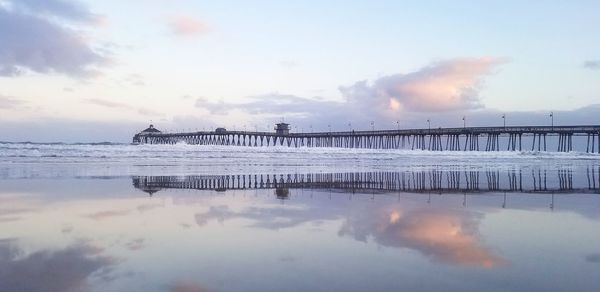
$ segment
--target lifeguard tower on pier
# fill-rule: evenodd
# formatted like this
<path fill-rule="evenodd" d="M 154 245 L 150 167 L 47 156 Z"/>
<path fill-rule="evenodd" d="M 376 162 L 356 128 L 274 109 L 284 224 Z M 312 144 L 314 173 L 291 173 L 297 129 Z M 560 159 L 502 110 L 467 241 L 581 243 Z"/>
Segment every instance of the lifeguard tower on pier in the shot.
<path fill-rule="evenodd" d="M 281 122 L 282 123 L 277 123 L 275 128 L 274 128 L 277 135 L 288 135 L 289 133 L 289 124 Z"/>

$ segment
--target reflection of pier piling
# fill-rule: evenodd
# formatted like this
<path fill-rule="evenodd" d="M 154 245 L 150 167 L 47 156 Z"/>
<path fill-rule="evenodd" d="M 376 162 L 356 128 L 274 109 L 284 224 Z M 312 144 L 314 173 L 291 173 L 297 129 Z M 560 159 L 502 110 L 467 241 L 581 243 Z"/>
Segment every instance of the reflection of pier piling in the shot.
<path fill-rule="evenodd" d="M 500 143 L 500 137 L 507 138 L 506 151 L 524 151 L 523 136 L 532 137 L 531 151 L 548 151 L 547 136 L 554 136 L 558 138 L 557 152 L 568 152 L 573 150 L 573 136 L 587 137 L 586 152 L 600 153 L 600 126 L 596 125 L 574 126 L 555 126 L 485 127 L 475 127 L 453 128 L 357 131 L 294 133 L 280 129 L 279 124 L 276 132 L 231 131 L 221 128 L 214 131 L 205 131 L 174 133 L 163 133 L 151 127 L 133 136 L 133 143 L 144 144 L 174 144 L 181 142 L 200 145 L 249 146 L 325 147 L 383 149 L 415 149 L 437 151 L 445 150 L 450 151 L 500 151 L 503 147 Z M 486 138 L 485 147 L 480 148 L 480 138 Z"/>
<path fill-rule="evenodd" d="M 569 169 L 560 169 L 556 172 L 556 176 L 549 177 L 550 173 L 545 170 L 532 170 L 530 180 L 525 181 L 521 170 L 508 170 L 504 173 L 498 170 L 484 171 L 461 171 L 457 170 L 445 171 L 438 170 L 406 172 L 329 173 L 307 174 L 261 174 L 239 175 L 195 176 L 180 177 L 176 176 L 139 176 L 133 177 L 133 186 L 151 194 L 161 189 L 183 189 L 214 190 L 218 191 L 252 189 L 276 189 L 277 196 L 288 197 L 288 189 L 311 189 L 334 190 L 338 192 L 378 192 L 383 193 L 396 192 L 419 193 L 475 193 L 498 192 L 545 193 L 600 193 L 600 169 L 592 168 L 587 171 L 588 186 L 575 186 L 573 182 L 573 171 Z M 480 176 L 485 176 L 485 180 L 480 182 Z"/>

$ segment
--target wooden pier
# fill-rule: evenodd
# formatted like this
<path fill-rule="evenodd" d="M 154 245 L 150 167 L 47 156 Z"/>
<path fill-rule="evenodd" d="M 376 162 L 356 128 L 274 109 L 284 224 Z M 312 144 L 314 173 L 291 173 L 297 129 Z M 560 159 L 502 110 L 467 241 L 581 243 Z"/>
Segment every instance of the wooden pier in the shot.
<path fill-rule="evenodd" d="M 133 136 L 133 144 L 175 144 L 181 142 L 198 145 L 228 145 L 258 147 L 276 146 L 299 147 L 328 147 L 351 148 L 386 149 L 415 149 L 435 151 L 498 151 L 502 150 L 513 151 L 529 150 L 534 151 L 549 151 L 568 152 L 573 150 L 573 136 L 587 137 L 586 152 L 591 153 L 600 153 L 600 125 L 585 125 L 581 126 L 529 126 L 507 127 L 473 127 L 451 128 L 411 129 L 388 130 L 294 133 L 287 131 L 264 132 L 254 131 L 230 131 L 220 128 L 214 131 L 204 131 L 173 133 L 163 133 L 151 127 Z M 549 136 L 557 137 L 557 145 L 552 147 L 546 142 Z M 523 137 L 530 137 L 531 145 L 524 145 Z M 500 137 L 507 139 L 507 143 L 503 144 L 501 149 Z"/>

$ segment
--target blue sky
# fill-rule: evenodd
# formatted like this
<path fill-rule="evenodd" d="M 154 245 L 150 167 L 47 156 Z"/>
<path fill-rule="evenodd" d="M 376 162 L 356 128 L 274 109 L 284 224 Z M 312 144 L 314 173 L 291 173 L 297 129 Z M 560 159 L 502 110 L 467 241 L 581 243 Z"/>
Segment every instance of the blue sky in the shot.
<path fill-rule="evenodd" d="M 0 90 L 0 140 L 89 141 L 127 141 L 132 134 L 151 120 L 161 129 L 211 128 L 217 126 L 263 129 L 282 118 L 300 127 L 342 128 L 351 123 L 357 128 L 368 128 L 372 119 L 381 128 L 391 128 L 398 121 L 405 127 L 420 127 L 428 117 L 437 126 L 457 126 L 465 114 L 474 125 L 490 125 L 498 122 L 498 116 L 505 112 L 513 124 L 544 124 L 549 111 L 556 111 L 557 122 L 598 124 L 600 96 L 600 21 L 597 17 L 600 7 L 597 1 L 429 1 L 196 1 L 136 0 L 128 1 L 0 0 L 0 45 Z"/>

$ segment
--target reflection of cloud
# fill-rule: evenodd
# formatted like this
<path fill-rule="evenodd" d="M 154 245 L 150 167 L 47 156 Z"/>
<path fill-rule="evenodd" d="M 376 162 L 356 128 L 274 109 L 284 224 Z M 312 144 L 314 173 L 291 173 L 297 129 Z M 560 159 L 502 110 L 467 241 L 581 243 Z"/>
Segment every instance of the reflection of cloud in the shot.
<path fill-rule="evenodd" d="M 600 263 L 600 253 L 593 253 L 595 254 L 590 254 L 585 256 L 585 260 L 588 262 L 593 263 Z"/>
<path fill-rule="evenodd" d="M 199 213 L 195 215 L 195 220 L 198 226 L 203 226 L 207 224 L 210 219 L 216 219 L 219 223 L 223 223 L 226 218 L 234 217 L 237 215 L 230 211 L 227 206 L 211 206 L 207 212 L 203 213 Z"/>
<path fill-rule="evenodd" d="M 107 211 L 102 211 L 86 215 L 84 216 L 95 220 L 102 220 L 113 217 L 118 216 L 123 216 L 127 215 L 131 212 L 127 210 L 111 210 Z"/>
<path fill-rule="evenodd" d="M 137 207 L 137 210 L 141 212 L 143 212 L 148 211 L 153 209 L 158 208 L 164 207 L 164 203 L 160 204 L 143 204 Z"/>
<path fill-rule="evenodd" d="M 416 250 L 439 261 L 463 265 L 471 265 L 487 267 L 495 267 L 504 261 L 495 255 L 480 242 L 478 231 L 479 218 L 470 213 L 444 210 L 420 209 L 403 212 L 392 208 L 365 213 L 357 217 L 348 219 L 344 224 L 339 232 L 340 235 L 349 235 L 360 241 L 367 241 L 368 237 L 372 236 L 376 242 L 384 246 L 399 247 L 404 247 Z"/>
<path fill-rule="evenodd" d="M 36 211 L 35 209 L 29 208 L 8 208 L 6 209 L 0 209 L 0 222 L 7 222 L 20 220 L 22 218 L 21 215 L 24 214 Z"/>
<path fill-rule="evenodd" d="M 73 226 L 69 225 L 65 225 L 67 226 L 63 226 L 61 230 L 62 233 L 65 234 L 71 233 L 74 229 Z"/>
<path fill-rule="evenodd" d="M 24 102 L 21 100 L 16 99 L 9 97 L 1 95 L 0 96 L 0 109 L 14 109 L 23 104 Z"/>
<path fill-rule="evenodd" d="M 177 281 L 171 285 L 170 290 L 172 292 L 205 292 L 212 291 L 212 290 L 190 281 L 179 280 Z"/>
<path fill-rule="evenodd" d="M 60 250 L 52 251 L 48 250 L 40 251 L 24 256 L 9 242 L 0 242 L 0 291 L 81 291 L 86 289 L 88 279 L 93 273 L 106 272 L 116 263 L 113 259 L 99 254 L 99 250 L 88 245 L 79 244 Z"/>
<path fill-rule="evenodd" d="M 318 218 L 320 220 L 334 219 L 338 216 L 332 213 L 327 209 L 320 208 L 316 209 L 305 209 L 282 207 L 253 207 L 238 211 L 232 211 L 226 206 L 211 207 L 206 213 L 199 213 L 195 215 L 195 219 L 198 226 L 204 226 L 209 221 L 215 219 L 222 224 L 226 219 L 241 218 L 255 220 L 251 227 L 271 229 L 280 229 L 293 227 L 303 223 L 313 221 Z"/>

